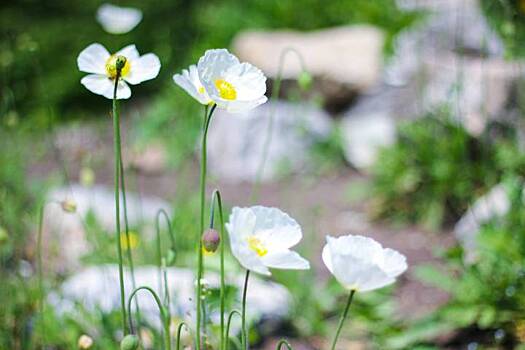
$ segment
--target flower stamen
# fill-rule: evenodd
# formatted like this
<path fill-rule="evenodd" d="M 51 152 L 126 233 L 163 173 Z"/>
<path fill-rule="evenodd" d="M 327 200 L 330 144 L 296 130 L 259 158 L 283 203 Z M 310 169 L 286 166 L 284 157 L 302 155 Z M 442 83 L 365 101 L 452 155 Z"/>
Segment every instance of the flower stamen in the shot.
<path fill-rule="evenodd" d="M 237 92 L 232 84 L 222 79 L 216 79 L 215 82 L 215 87 L 217 88 L 220 97 L 226 100 L 235 100 L 237 96 Z"/>
<path fill-rule="evenodd" d="M 260 239 L 254 236 L 251 236 L 246 239 L 248 244 L 249 248 L 257 253 L 257 255 L 261 257 L 265 256 L 268 252 L 268 250 Z"/>

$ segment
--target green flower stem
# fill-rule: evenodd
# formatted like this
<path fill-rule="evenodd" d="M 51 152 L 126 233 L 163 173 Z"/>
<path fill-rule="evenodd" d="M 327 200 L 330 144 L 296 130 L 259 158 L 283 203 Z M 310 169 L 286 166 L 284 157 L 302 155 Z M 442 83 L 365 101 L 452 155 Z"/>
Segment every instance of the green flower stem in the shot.
<path fill-rule="evenodd" d="M 142 286 L 133 290 L 128 299 L 129 326 L 132 333 L 134 333 L 134 328 L 131 313 L 131 302 L 134 296 L 141 290 L 145 290 L 149 292 L 153 297 L 159 309 L 161 317 L 161 321 L 163 325 L 164 329 L 165 337 L 165 345 L 167 350 L 171 350 L 171 343 L 169 329 L 169 318 L 167 312 L 160 299 L 153 289 L 147 286 Z"/>
<path fill-rule="evenodd" d="M 276 350 L 281 350 L 282 346 L 284 345 L 288 350 L 293 350 L 290 344 L 285 339 L 281 339 L 278 343 L 276 347 Z"/>
<path fill-rule="evenodd" d="M 246 320 L 246 302 L 248 283 L 250 272 L 250 270 L 247 270 L 246 273 L 243 290 L 242 303 L 242 307 L 241 312 L 242 310 L 241 322 L 242 322 L 241 326 L 243 335 L 242 340 L 242 349 L 244 350 L 248 350 L 248 341 L 247 337 Z"/>
<path fill-rule="evenodd" d="M 160 220 L 161 216 L 164 216 L 167 225 L 169 237 L 171 242 L 171 247 L 174 248 L 175 246 L 175 241 L 172 230 L 171 222 L 168 213 L 163 209 L 158 209 L 156 216 L 156 229 L 157 251 L 157 256 L 158 278 L 159 287 L 158 285 L 159 294 L 162 290 L 162 250 L 161 237 Z"/>
<path fill-rule="evenodd" d="M 42 350 L 45 346 L 45 337 L 46 333 L 45 328 L 44 303 L 44 296 L 43 273 L 42 245 L 43 222 L 44 216 L 44 211 L 46 203 L 44 203 L 40 206 L 38 223 L 37 246 L 37 258 L 38 268 L 37 272 L 38 276 L 39 300 L 39 307 L 41 322 Z"/>
<path fill-rule="evenodd" d="M 220 268 L 220 339 L 221 349 L 225 349 L 226 345 L 225 346 L 224 326 L 225 322 L 224 318 L 225 306 L 225 279 L 224 256 L 224 247 L 225 243 L 224 230 L 224 222 L 222 202 L 220 191 L 216 189 L 212 195 L 212 201 L 210 219 L 210 228 L 213 228 L 214 222 L 215 201 L 217 201 L 218 208 L 219 212 L 220 224 Z"/>
<path fill-rule="evenodd" d="M 204 230 L 205 193 L 207 162 L 207 134 L 209 126 L 213 113 L 216 108 L 215 103 L 208 115 L 208 106 L 205 106 L 205 112 L 203 124 L 201 165 L 200 184 L 200 230 L 198 236 L 198 255 L 197 276 L 196 307 L 196 349 L 201 350 L 201 302 L 201 281 L 203 273 L 203 261 L 202 242 L 200 237 Z"/>
<path fill-rule="evenodd" d="M 115 170 L 114 183 L 115 181 L 115 206 L 116 228 L 116 234 L 117 248 L 119 267 L 119 273 L 120 295 L 121 301 L 122 321 L 123 333 L 127 335 L 126 317 L 125 294 L 123 267 L 122 248 L 120 238 L 120 197 L 119 190 L 120 168 L 121 157 L 120 146 L 120 115 L 118 106 L 117 93 L 118 83 L 120 78 L 121 68 L 118 68 L 115 80 L 113 99 L 113 118 L 114 140 Z"/>
<path fill-rule="evenodd" d="M 230 337 L 229 335 L 230 331 L 231 322 L 234 315 L 238 315 L 241 319 L 242 317 L 242 313 L 237 310 L 232 310 L 229 314 L 226 327 L 225 336 L 225 350 L 228 350 Z M 242 329 L 241 332 L 241 339 L 245 337 L 244 331 Z"/>
<path fill-rule="evenodd" d="M 185 322 L 181 322 L 178 327 L 177 330 L 177 331 L 176 350 L 180 350 L 180 341 L 181 337 L 182 327 L 186 327 L 188 330 L 190 329 L 186 323 Z"/>
<path fill-rule="evenodd" d="M 355 293 L 355 290 L 351 290 L 343 313 L 340 319 L 334 338 L 332 343 L 331 350 L 335 350 L 336 344 L 343 325 L 346 318 Z"/>
<path fill-rule="evenodd" d="M 251 201 L 254 203 L 259 194 L 262 178 L 266 164 L 272 139 L 273 126 L 276 108 L 274 103 L 270 109 L 266 137 L 263 146 L 263 151 L 261 161 L 257 170 L 256 177 L 251 196 Z M 288 53 L 295 53 L 298 58 L 300 64 L 303 72 L 307 70 L 302 55 L 294 48 L 289 47 L 284 49 L 283 50 L 280 56 L 278 70 L 276 78 L 272 88 L 271 101 L 274 102 L 279 98 L 280 90 L 282 83 L 282 77 L 285 60 Z"/>
<path fill-rule="evenodd" d="M 136 287 L 136 282 L 134 270 L 134 266 L 133 259 L 130 242 L 130 234 L 127 208 L 126 191 L 124 171 L 123 162 L 122 157 L 120 157 L 119 168 L 120 166 L 120 182 L 122 194 L 122 201 L 125 230 L 127 245 L 127 255 L 130 271 L 132 284 L 132 288 L 135 289 Z M 140 312 L 138 302 L 137 300 L 135 303 L 138 323 L 140 323 Z M 120 153 L 122 153 L 121 144 L 119 144 Z"/>

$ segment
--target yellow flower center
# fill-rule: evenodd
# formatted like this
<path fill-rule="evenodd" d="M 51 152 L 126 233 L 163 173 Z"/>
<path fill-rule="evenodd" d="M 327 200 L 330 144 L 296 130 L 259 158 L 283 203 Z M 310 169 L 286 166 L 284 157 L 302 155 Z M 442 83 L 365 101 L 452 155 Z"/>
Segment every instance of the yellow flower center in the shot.
<path fill-rule="evenodd" d="M 254 236 L 251 236 L 247 238 L 247 240 L 249 248 L 256 252 L 258 256 L 262 257 L 266 255 L 268 252 L 267 248 L 264 245 L 260 239 Z"/>
<path fill-rule="evenodd" d="M 115 54 L 112 54 L 107 60 L 105 66 L 106 73 L 109 78 L 114 79 L 116 79 L 115 78 L 117 74 L 117 60 L 119 56 Z M 130 69 L 130 61 L 126 59 L 125 62 L 124 66 L 121 70 L 121 72 L 120 77 L 124 77 L 129 73 Z"/>
<path fill-rule="evenodd" d="M 215 85 L 218 91 L 221 98 L 228 100 L 235 100 L 237 96 L 237 93 L 233 85 L 226 81 L 222 79 L 219 79 L 215 80 Z"/>
<path fill-rule="evenodd" d="M 202 85 L 201 87 L 199 87 L 198 92 L 199 94 L 203 94 L 205 93 L 205 89 Z"/>

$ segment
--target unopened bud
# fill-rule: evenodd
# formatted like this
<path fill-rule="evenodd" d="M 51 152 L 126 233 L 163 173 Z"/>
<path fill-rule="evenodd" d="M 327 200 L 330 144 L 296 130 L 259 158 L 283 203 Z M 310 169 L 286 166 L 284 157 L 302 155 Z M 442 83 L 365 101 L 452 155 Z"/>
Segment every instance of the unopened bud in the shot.
<path fill-rule="evenodd" d="M 306 91 L 310 89 L 312 87 L 313 79 L 311 74 L 304 70 L 300 73 L 300 74 L 297 80 L 299 86 L 302 90 Z"/>
<path fill-rule="evenodd" d="M 172 266 L 175 262 L 176 255 L 175 250 L 174 248 L 170 248 L 167 253 L 166 256 L 166 262 L 167 266 Z"/>
<path fill-rule="evenodd" d="M 67 200 L 67 199 L 61 202 L 60 203 L 63 210 L 68 213 L 75 213 L 77 209 L 77 207 L 76 202 L 75 202 L 72 200 Z"/>
<path fill-rule="evenodd" d="M 121 70 L 123 69 L 125 65 L 127 60 L 125 56 L 120 55 L 118 56 L 117 56 L 115 64 L 117 70 Z"/>
<path fill-rule="evenodd" d="M 220 236 L 217 230 L 210 228 L 203 233 L 202 238 L 202 242 L 204 250 L 209 253 L 212 253 L 216 251 L 220 243 Z"/>
<path fill-rule="evenodd" d="M 78 348 L 81 350 L 86 350 L 91 348 L 93 344 L 93 340 L 90 336 L 83 334 L 85 335 L 81 335 L 78 340 Z"/>
<path fill-rule="evenodd" d="M 120 344 L 120 349 L 123 350 L 134 350 L 138 349 L 139 345 L 139 337 L 133 334 L 127 334 L 123 339 Z"/>

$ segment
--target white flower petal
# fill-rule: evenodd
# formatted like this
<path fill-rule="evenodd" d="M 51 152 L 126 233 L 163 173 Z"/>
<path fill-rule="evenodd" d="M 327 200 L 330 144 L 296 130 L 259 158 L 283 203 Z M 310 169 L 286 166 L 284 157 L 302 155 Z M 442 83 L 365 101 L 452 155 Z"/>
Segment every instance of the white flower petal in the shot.
<path fill-rule="evenodd" d="M 237 99 L 241 101 L 246 101 L 258 99 L 266 93 L 266 78 L 260 69 L 248 63 L 242 63 L 229 68 L 225 75 L 226 80 L 235 86 L 237 93 Z"/>
<path fill-rule="evenodd" d="M 288 250 L 273 252 L 269 253 L 262 258 L 264 265 L 271 268 L 286 269 L 292 269 L 305 270 L 310 268 L 310 264 L 307 260 L 303 258 L 296 252 Z"/>
<path fill-rule="evenodd" d="M 407 269 L 406 258 L 401 254 L 391 249 L 385 249 L 378 243 L 372 239 L 365 237 L 348 235 L 336 238 L 327 235 L 327 243 L 323 249 L 322 256 L 323 261 L 329 270 L 340 283 L 347 289 L 354 289 L 360 291 L 369 291 L 386 286 L 395 282 L 395 278 Z"/>
<path fill-rule="evenodd" d="M 138 60 L 140 56 L 135 44 L 131 44 L 123 48 L 114 54 L 117 55 L 121 55 L 125 57 L 126 57 L 126 59 L 130 61 L 130 65 L 132 66 L 135 60 Z"/>
<path fill-rule="evenodd" d="M 79 70 L 84 72 L 98 74 L 106 74 L 105 65 L 107 60 L 110 56 L 109 52 L 102 45 L 98 43 L 93 43 L 81 51 L 77 59 L 77 62 Z"/>
<path fill-rule="evenodd" d="M 114 81 L 108 78 L 107 76 L 98 74 L 91 74 L 82 78 L 81 82 L 87 89 L 96 94 L 101 95 L 109 99 L 113 99 L 114 89 Z M 117 92 L 117 99 L 128 99 L 131 95 L 131 91 L 128 85 L 123 81 L 119 81 Z"/>
<path fill-rule="evenodd" d="M 160 60 L 154 53 L 149 53 L 142 56 L 137 59 L 130 61 L 130 72 L 124 78 L 128 83 L 135 85 L 148 80 L 154 79 L 158 74 L 160 70 L 161 66 Z"/>
<path fill-rule="evenodd" d="M 244 245 L 239 242 L 235 243 L 231 240 L 231 248 L 232 254 L 236 257 L 239 262 L 245 269 L 259 273 L 265 275 L 271 275 L 269 269 L 265 266 L 260 258 L 252 251 Z"/>
<path fill-rule="evenodd" d="M 230 113 L 241 113 L 255 108 L 267 101 L 267 96 L 262 96 L 256 100 L 246 101 L 242 101 L 238 100 L 232 101 L 228 101 L 221 99 L 217 97 L 215 101 L 219 107 L 226 109 Z"/>
<path fill-rule="evenodd" d="M 199 59 L 197 67 L 200 79 L 209 94 L 212 91 L 216 91 L 215 84 L 215 80 L 224 76 L 228 69 L 240 63 L 239 60 L 225 49 L 212 49 L 205 52 L 204 56 Z"/>
<path fill-rule="evenodd" d="M 256 219 L 254 230 L 269 245 L 269 248 L 278 249 L 287 249 L 292 247 L 298 243 L 302 238 L 302 233 L 301 228 L 297 222 L 286 213 L 277 208 L 272 208 L 260 206 L 251 207 L 251 209 L 255 215 Z"/>
<path fill-rule="evenodd" d="M 106 31 L 112 34 L 120 34 L 127 33 L 139 24 L 142 19 L 142 12 L 138 9 L 126 7 L 120 7 L 109 4 L 103 4 L 98 8 L 96 18 L 103 28 Z"/>
<path fill-rule="evenodd" d="M 191 65 L 188 70 L 184 69 L 181 74 L 177 74 L 173 75 L 173 79 L 175 83 L 185 90 L 186 92 L 200 103 L 204 105 L 208 105 L 212 102 L 207 93 L 199 78 L 197 69 L 196 65 Z"/>

